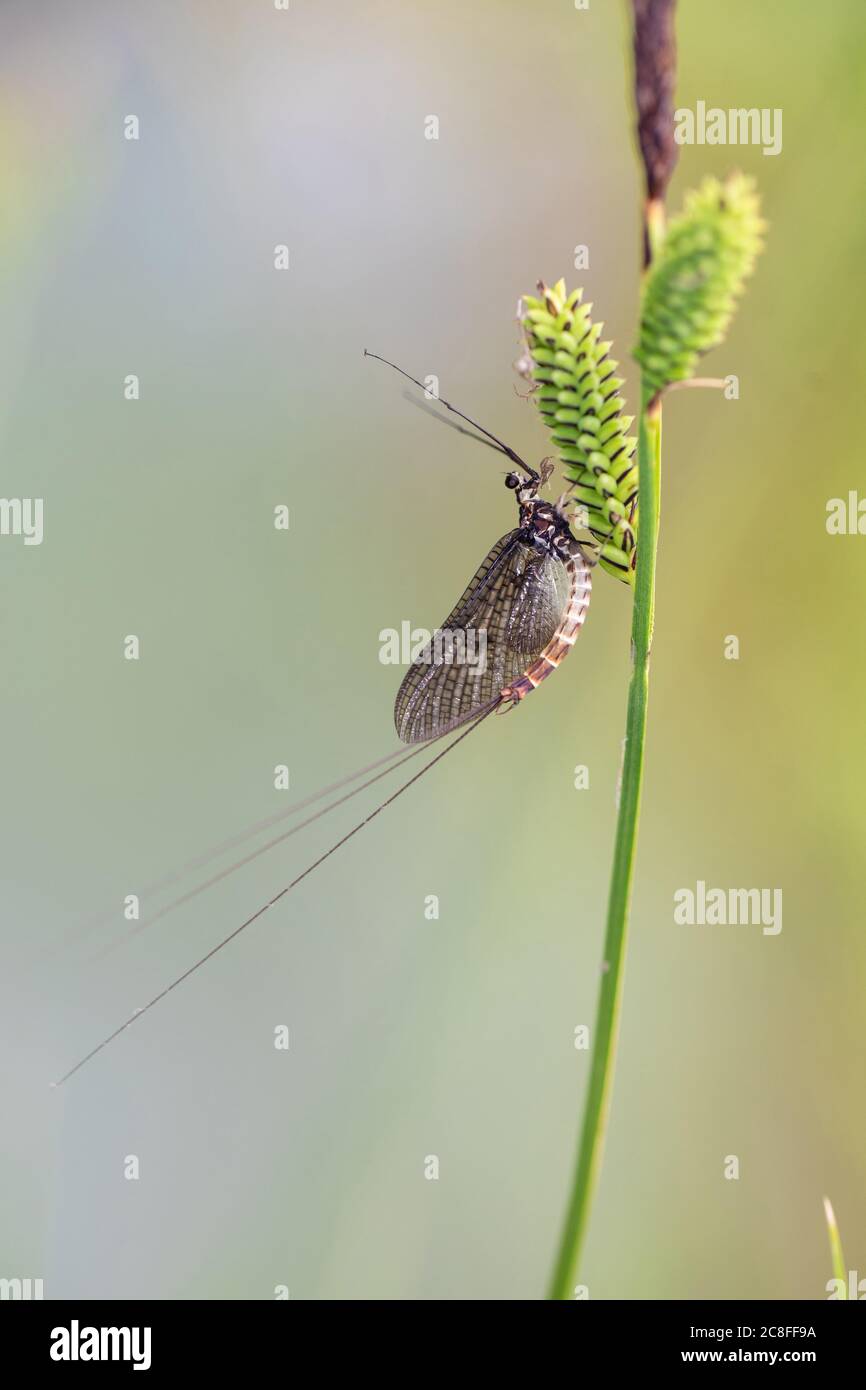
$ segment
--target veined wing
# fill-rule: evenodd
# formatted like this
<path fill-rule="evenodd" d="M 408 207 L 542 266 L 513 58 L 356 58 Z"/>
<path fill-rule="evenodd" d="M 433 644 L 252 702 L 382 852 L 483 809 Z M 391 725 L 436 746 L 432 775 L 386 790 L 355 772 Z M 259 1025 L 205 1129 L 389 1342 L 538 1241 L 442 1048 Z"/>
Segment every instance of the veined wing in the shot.
<path fill-rule="evenodd" d="M 437 634 L 409 669 L 399 689 L 395 706 L 395 723 L 399 737 L 407 744 L 437 737 L 465 722 L 497 699 L 501 690 L 521 674 L 553 637 L 569 601 L 570 584 L 564 563 L 527 538 L 518 528 L 502 537 L 489 553 Z"/>

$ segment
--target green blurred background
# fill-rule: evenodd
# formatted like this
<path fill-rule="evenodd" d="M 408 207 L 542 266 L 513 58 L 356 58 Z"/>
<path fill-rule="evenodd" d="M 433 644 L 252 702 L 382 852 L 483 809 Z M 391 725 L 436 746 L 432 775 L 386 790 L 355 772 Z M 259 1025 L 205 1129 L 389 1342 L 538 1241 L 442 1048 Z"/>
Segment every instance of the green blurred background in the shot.
<path fill-rule="evenodd" d="M 531 459 L 549 447 L 532 407 L 514 394 L 515 301 L 541 277 L 582 281 L 623 361 L 633 401 L 640 183 L 633 145 L 627 10 L 620 2 L 373 4 L 208 0 L 5 4 L 2 11 L 3 495 L 45 497 L 45 543 L 0 540 L 4 621 L 1 1276 L 44 1277 L 46 1296 L 268 1298 L 284 1283 L 294 1298 L 537 1298 L 543 1292 L 560 1223 L 589 1060 L 572 1031 L 594 1017 L 628 667 L 629 592 L 600 574 L 588 624 L 570 661 L 519 712 L 490 724 L 268 915 L 58 1092 L 47 1083 L 284 884 L 375 800 L 373 791 L 130 940 L 122 900 L 221 839 L 394 747 L 391 706 L 401 672 L 378 661 L 380 629 L 441 621 L 489 546 L 514 520 L 497 459 L 405 404 L 399 379 L 361 357 L 368 346 L 424 376 Z M 831 1272 L 820 1197 L 833 1197 L 850 1267 L 866 1269 L 863 866 L 864 538 L 827 536 L 826 501 L 860 486 L 864 468 L 852 429 L 863 389 L 864 5 L 695 0 L 681 5 L 678 103 L 783 108 L 783 149 L 683 149 L 670 204 L 705 173 L 743 167 L 759 180 L 770 225 L 767 248 L 729 338 L 706 369 L 740 376 L 739 401 L 696 390 L 672 396 L 665 418 L 663 521 L 647 776 L 617 1080 L 606 1157 L 582 1273 L 593 1298 L 821 1298 Z M 696 883 L 783 888 L 784 929 L 675 927 L 673 892 Z M 289 534 L 273 530 L 272 508 L 291 506 Z M 273 270 L 274 244 L 290 245 L 291 270 Z M 273 790 L 276 763 L 291 767 L 291 792 Z M 123 660 L 125 634 L 141 637 L 141 661 Z M 140 116 L 141 141 L 123 140 L 126 114 Z M 290 1026 L 291 1051 L 274 1051 L 273 1028 Z M 141 400 L 123 400 L 126 374 L 140 375 Z M 573 790 L 575 764 L 589 765 L 590 790 Z M 740 661 L 723 659 L 725 635 L 739 635 Z M 575 244 L 589 246 L 590 269 L 573 271 Z M 423 1178 L 426 1154 L 440 1156 L 440 1181 Z M 127 1154 L 140 1157 L 140 1181 L 123 1178 Z M 740 1181 L 723 1178 L 727 1154 L 740 1157 Z M 440 140 L 424 139 L 426 115 L 440 117 Z M 424 920 L 429 893 L 440 895 L 440 920 Z"/>

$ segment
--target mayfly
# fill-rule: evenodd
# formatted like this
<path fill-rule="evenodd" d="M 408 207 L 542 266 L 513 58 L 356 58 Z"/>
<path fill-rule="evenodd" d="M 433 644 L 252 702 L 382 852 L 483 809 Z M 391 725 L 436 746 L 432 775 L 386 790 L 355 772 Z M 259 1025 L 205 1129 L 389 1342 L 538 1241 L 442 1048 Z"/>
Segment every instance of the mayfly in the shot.
<path fill-rule="evenodd" d="M 269 900 L 109 1034 L 53 1084 L 60 1085 L 243 932 L 418 781 L 490 715 L 515 707 L 557 668 L 576 641 L 585 618 L 591 594 L 592 547 L 574 537 L 569 509 L 573 502 L 566 494 L 553 504 L 538 496 L 552 474 L 552 465 L 546 459 L 534 470 L 508 445 L 440 397 L 437 403 L 473 427 L 474 437 L 504 455 L 514 467 L 505 476 L 505 486 L 514 493 L 518 510 L 517 525 L 495 542 L 442 627 L 452 643 L 444 656 L 441 645 L 431 641 L 410 665 L 397 693 L 394 716 L 402 748 L 298 803 L 195 861 L 196 868 L 263 829 L 358 781 L 357 786 L 176 899 L 150 918 L 151 923 L 346 801 L 438 742 L 456 733 L 432 758 Z M 485 652 L 483 667 L 452 659 L 454 639 L 471 633 L 482 636 Z M 375 353 L 364 354 L 389 366 L 424 391 L 423 383 Z"/>

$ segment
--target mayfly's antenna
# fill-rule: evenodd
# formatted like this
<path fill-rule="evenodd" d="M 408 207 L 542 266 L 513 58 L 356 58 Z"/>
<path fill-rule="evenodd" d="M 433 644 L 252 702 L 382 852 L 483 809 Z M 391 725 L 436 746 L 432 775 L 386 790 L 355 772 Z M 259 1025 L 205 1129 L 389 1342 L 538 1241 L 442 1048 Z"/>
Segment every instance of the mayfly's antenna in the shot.
<path fill-rule="evenodd" d="M 476 429 L 490 441 L 514 463 L 524 471 L 533 481 L 537 481 L 538 475 L 517 453 L 476 421 L 461 411 L 441 397 L 437 397 L 439 404 L 458 416 Z M 426 391 L 423 383 L 392 362 L 380 356 L 365 349 L 364 356 L 378 360 L 399 373 L 422 390 Z"/>
<path fill-rule="evenodd" d="M 406 390 L 403 394 L 403 398 L 414 407 L 422 411 L 438 422 L 460 434 L 475 441 L 497 452 L 502 452 L 500 445 L 449 419 L 439 413 L 424 401 L 420 400 Z"/>
<path fill-rule="evenodd" d="M 54 1088 L 62 1085 L 136 1021 L 196 972 L 291 891 L 311 873 L 364 828 L 439 762 L 483 722 L 502 702 L 498 695 L 488 703 L 459 735 L 370 813 L 345 834 L 287 885 L 167 986 L 136 1011 L 53 1084 Z"/>

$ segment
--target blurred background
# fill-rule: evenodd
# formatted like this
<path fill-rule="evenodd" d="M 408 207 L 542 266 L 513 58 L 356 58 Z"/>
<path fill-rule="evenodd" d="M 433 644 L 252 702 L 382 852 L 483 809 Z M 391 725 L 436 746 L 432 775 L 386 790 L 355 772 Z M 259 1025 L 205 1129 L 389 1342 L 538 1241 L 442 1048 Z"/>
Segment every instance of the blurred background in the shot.
<path fill-rule="evenodd" d="M 634 394 L 640 182 L 632 135 L 629 17 L 624 3 L 349 3 L 126 0 L 2 4 L 2 493 L 44 499 L 44 544 L 0 539 L 3 662 L 1 1276 L 44 1278 L 45 1297 L 271 1298 L 280 1284 L 295 1298 L 532 1299 L 543 1295 L 563 1211 L 590 1054 L 574 1049 L 574 1027 L 594 1022 L 628 671 L 629 591 L 600 573 L 587 626 L 569 662 L 518 712 L 490 723 L 249 930 L 58 1091 L 48 1083 L 277 891 L 397 782 L 391 778 L 132 938 L 123 899 L 140 893 L 143 916 L 197 876 L 150 900 L 146 887 L 235 833 L 395 747 L 391 708 L 402 670 L 378 661 L 382 628 L 440 623 L 490 546 L 514 521 L 499 459 L 407 405 L 399 378 L 361 356 L 366 346 L 424 377 L 532 460 L 550 447 L 532 406 L 515 394 L 516 300 L 541 277 L 585 284 Z M 865 539 L 826 534 L 826 502 L 864 484 L 861 452 L 850 432 L 863 389 L 863 4 L 691 0 L 680 10 L 678 103 L 783 108 L 783 148 L 683 148 L 669 205 L 704 174 L 740 167 L 757 176 L 770 226 L 766 251 L 726 344 L 706 361 L 707 372 L 739 376 L 740 399 L 682 391 L 665 408 L 663 517 L 647 772 L 618 1069 L 606 1156 L 582 1272 L 592 1298 L 823 1298 L 831 1271 L 820 1198 L 834 1199 L 849 1266 L 866 1270 L 863 863 Z M 675 926 L 672 894 L 696 884 L 783 889 L 784 928 Z M 274 790 L 275 765 L 290 767 L 291 791 Z M 276 505 L 290 506 L 290 531 L 273 529 Z M 140 637 L 140 661 L 123 659 L 126 635 Z M 289 246 L 290 269 L 274 270 L 274 245 Z M 140 377 L 140 400 L 123 399 L 127 375 Z M 589 269 L 574 271 L 574 246 L 589 247 Z M 725 1156 L 739 1157 L 739 1181 L 724 1180 Z M 590 788 L 574 790 L 575 765 L 589 767 Z M 140 140 L 123 138 L 128 114 L 140 118 Z M 274 1049 L 276 1026 L 290 1028 L 290 1050 Z"/>

